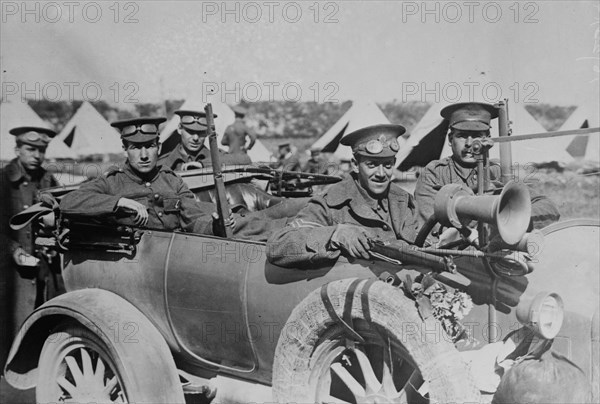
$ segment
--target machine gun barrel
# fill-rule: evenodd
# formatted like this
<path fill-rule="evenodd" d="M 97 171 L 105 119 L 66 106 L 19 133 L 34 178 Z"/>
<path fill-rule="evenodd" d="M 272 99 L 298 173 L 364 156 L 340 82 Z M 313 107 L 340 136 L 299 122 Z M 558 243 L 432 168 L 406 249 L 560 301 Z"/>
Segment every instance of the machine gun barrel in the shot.
<path fill-rule="evenodd" d="M 372 251 L 376 253 L 400 262 L 404 264 L 412 264 L 426 267 L 437 272 L 455 272 L 455 267 L 452 261 L 443 258 L 427 252 L 420 251 L 420 248 L 403 244 L 389 242 L 385 242 L 378 240 L 372 240 Z"/>
<path fill-rule="evenodd" d="M 547 138 L 563 136 L 576 135 L 581 135 L 600 134 L 600 126 L 595 128 L 589 128 L 579 129 L 560 131 L 546 132 L 512 136 L 492 138 L 493 141 L 501 144 L 507 142 L 521 141 L 525 140 L 543 138 Z"/>

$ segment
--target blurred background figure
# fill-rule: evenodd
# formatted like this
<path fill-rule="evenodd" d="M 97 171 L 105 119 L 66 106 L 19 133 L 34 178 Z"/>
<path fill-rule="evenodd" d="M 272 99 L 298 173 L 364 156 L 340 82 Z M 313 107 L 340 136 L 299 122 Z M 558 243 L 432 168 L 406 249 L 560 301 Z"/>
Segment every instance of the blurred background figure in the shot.
<path fill-rule="evenodd" d="M 229 154 L 247 154 L 247 150 L 251 150 L 256 141 L 256 135 L 253 129 L 247 126 L 244 120 L 245 116 L 247 113 L 247 109 L 241 106 L 236 106 L 232 108 L 235 114 L 235 119 L 234 123 L 228 126 L 220 143 L 225 146 L 229 146 Z M 249 142 L 247 146 L 246 145 L 247 138 Z"/>
<path fill-rule="evenodd" d="M 286 171 L 300 171 L 300 163 L 298 157 L 293 153 L 292 148 L 290 143 L 283 143 L 278 146 L 278 152 L 277 161 L 271 165 L 275 168 L 280 168 Z"/>
<path fill-rule="evenodd" d="M 327 161 L 323 157 L 320 149 L 310 149 L 310 157 L 307 162 L 303 171 L 307 173 L 320 174 L 327 174 Z"/>

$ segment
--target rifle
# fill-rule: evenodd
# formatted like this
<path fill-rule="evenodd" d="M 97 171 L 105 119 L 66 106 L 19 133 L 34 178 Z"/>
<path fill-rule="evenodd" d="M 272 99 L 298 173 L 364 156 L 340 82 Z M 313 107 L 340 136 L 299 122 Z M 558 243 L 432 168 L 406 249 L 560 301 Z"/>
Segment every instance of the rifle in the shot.
<path fill-rule="evenodd" d="M 225 187 L 222 172 L 216 134 L 214 130 L 214 118 L 212 110 L 212 106 L 209 102 L 205 107 L 205 110 L 207 122 L 207 129 L 210 148 L 215 186 L 216 200 L 218 217 L 218 224 L 223 234 L 228 238 L 232 238 L 232 228 L 226 225 L 226 219 L 231 220 L 230 212 L 226 195 Z"/>

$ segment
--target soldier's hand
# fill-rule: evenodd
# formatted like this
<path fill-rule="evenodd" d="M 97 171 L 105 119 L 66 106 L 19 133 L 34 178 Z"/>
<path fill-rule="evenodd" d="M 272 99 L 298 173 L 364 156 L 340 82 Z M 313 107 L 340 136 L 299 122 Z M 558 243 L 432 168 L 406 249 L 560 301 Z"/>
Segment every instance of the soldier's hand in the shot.
<path fill-rule="evenodd" d="M 451 227 L 444 230 L 440 236 L 437 244 L 436 245 L 436 249 L 449 243 L 457 241 L 461 239 L 461 238 L 470 244 L 472 244 L 477 241 L 478 237 L 478 233 L 476 229 L 469 229 L 469 233 L 468 237 L 464 235 L 462 235 L 458 229 Z"/>
<path fill-rule="evenodd" d="M 341 250 L 352 257 L 368 259 L 370 258 L 369 251 L 371 247 L 368 239 L 373 237 L 370 232 L 365 228 L 360 226 L 345 224 L 338 224 L 331 238 L 330 243 L 332 248 Z"/>
<path fill-rule="evenodd" d="M 145 226 L 148 222 L 149 215 L 146 206 L 136 201 L 126 198 L 120 198 L 117 204 L 118 208 L 124 209 L 131 212 L 135 214 L 134 220 L 134 224 L 140 226 Z"/>
<path fill-rule="evenodd" d="M 439 237 L 439 240 L 436 246 L 436 248 L 438 248 L 451 242 L 459 240 L 461 237 L 459 231 L 455 228 L 452 227 L 445 229 Z"/>
<path fill-rule="evenodd" d="M 29 254 L 22 248 L 17 248 L 13 253 L 13 259 L 16 264 L 20 266 L 24 266 L 33 267 L 37 266 L 39 263 L 39 259 Z"/>
<path fill-rule="evenodd" d="M 217 236 L 224 237 L 227 235 L 225 234 L 221 234 L 221 230 L 219 226 L 218 227 L 219 220 L 219 216 L 218 212 L 214 212 L 212 213 L 213 221 L 213 234 Z M 225 219 L 224 223 L 226 227 L 230 227 L 233 230 L 235 230 L 236 222 L 235 218 L 231 209 L 229 211 L 229 216 Z"/>

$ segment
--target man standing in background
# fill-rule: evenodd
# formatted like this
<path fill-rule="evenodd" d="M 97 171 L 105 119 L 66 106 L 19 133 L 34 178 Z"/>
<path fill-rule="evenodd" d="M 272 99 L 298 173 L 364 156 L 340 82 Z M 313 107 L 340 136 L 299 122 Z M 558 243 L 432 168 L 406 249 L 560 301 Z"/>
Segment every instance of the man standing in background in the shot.
<path fill-rule="evenodd" d="M 253 129 L 248 127 L 244 121 L 244 118 L 247 113 L 246 109 L 240 106 L 234 106 L 233 110 L 235 114 L 235 122 L 227 127 L 221 142 L 222 145 L 229 146 L 229 154 L 247 154 L 247 150 L 251 150 L 256 141 L 256 135 Z M 249 141 L 248 146 L 246 147 L 247 137 Z"/>

